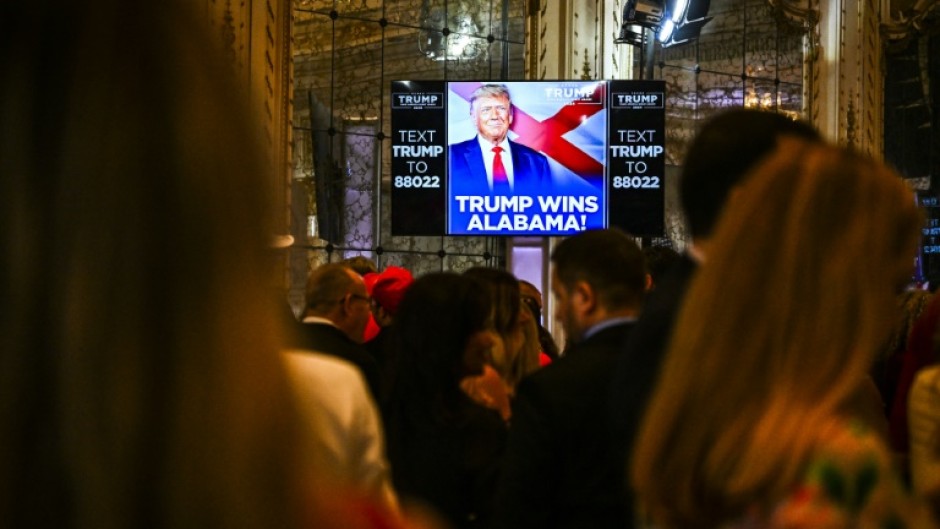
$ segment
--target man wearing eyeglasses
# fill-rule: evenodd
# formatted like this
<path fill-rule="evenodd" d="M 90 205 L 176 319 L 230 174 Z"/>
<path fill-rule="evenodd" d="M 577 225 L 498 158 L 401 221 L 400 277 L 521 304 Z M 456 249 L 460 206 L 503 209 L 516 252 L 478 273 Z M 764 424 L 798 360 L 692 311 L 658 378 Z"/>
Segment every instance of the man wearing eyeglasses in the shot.
<path fill-rule="evenodd" d="M 478 132 L 476 137 L 450 146 L 449 153 L 451 196 L 472 195 L 509 195 L 520 194 L 533 195 L 545 192 L 551 181 L 549 164 L 545 155 L 526 146 L 508 139 L 508 133 L 513 120 L 513 109 L 508 88 L 501 84 L 485 84 L 474 91 L 470 98 L 470 114 Z"/>
<path fill-rule="evenodd" d="M 318 266 L 309 276 L 306 286 L 306 303 L 299 332 L 297 347 L 329 354 L 346 360 L 358 367 L 362 373 L 374 398 L 379 397 L 379 369 L 375 360 L 361 344 L 371 310 L 372 301 L 368 294 L 362 277 L 346 266 L 336 263 Z"/>

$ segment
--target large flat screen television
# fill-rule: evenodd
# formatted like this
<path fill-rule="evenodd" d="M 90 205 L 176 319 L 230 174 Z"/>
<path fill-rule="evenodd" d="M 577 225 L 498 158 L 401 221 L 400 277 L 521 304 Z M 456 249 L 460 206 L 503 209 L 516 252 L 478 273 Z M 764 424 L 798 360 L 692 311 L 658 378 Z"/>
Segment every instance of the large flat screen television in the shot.
<path fill-rule="evenodd" d="M 537 236 L 566 235 L 585 230 L 615 226 L 638 236 L 662 236 L 664 229 L 665 144 L 664 81 L 596 81 L 564 80 L 560 81 L 392 81 L 391 86 L 391 229 L 393 235 L 492 235 Z"/>

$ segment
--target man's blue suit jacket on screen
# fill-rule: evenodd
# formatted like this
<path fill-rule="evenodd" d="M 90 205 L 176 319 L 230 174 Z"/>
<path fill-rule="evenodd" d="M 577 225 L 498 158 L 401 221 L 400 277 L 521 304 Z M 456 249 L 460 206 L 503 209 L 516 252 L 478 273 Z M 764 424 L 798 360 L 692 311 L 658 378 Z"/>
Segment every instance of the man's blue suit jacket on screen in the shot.
<path fill-rule="evenodd" d="M 450 196 L 471 195 L 490 195 L 482 151 L 477 136 L 465 141 L 449 146 L 449 176 Z M 512 158 L 514 183 L 512 195 L 524 195 L 551 194 L 551 175 L 547 157 L 539 152 L 519 143 L 510 141 L 510 149 Z"/>

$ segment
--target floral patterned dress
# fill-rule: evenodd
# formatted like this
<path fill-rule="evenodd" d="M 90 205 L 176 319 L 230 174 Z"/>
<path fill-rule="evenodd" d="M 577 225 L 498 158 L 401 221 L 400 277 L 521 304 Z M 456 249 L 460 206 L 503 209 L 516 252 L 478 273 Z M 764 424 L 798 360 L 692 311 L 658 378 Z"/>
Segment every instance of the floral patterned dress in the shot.
<path fill-rule="evenodd" d="M 810 462 L 802 480 L 795 489 L 768 514 L 762 514 L 757 508 L 729 526 L 728 529 L 848 529 L 933 529 L 937 527 L 925 507 L 906 492 L 892 466 L 891 457 L 880 440 L 868 429 L 858 423 L 850 423 L 825 443 Z"/>

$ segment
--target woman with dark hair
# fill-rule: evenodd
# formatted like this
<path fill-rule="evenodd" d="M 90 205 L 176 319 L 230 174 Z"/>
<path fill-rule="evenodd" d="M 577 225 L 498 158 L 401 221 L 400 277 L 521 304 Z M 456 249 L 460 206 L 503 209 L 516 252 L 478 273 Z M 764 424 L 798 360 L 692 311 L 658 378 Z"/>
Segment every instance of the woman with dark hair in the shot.
<path fill-rule="evenodd" d="M 396 380 L 386 413 L 387 439 L 395 486 L 402 498 L 426 502 L 456 528 L 476 527 L 484 523 L 491 511 L 499 461 L 506 442 L 506 426 L 497 413 L 474 402 L 460 388 L 461 379 L 482 373 L 486 351 L 493 345 L 489 330 L 490 302 L 486 289 L 473 279 L 449 273 L 436 273 L 420 277 L 407 291 L 401 303 L 391 339 L 398 363 Z"/>

